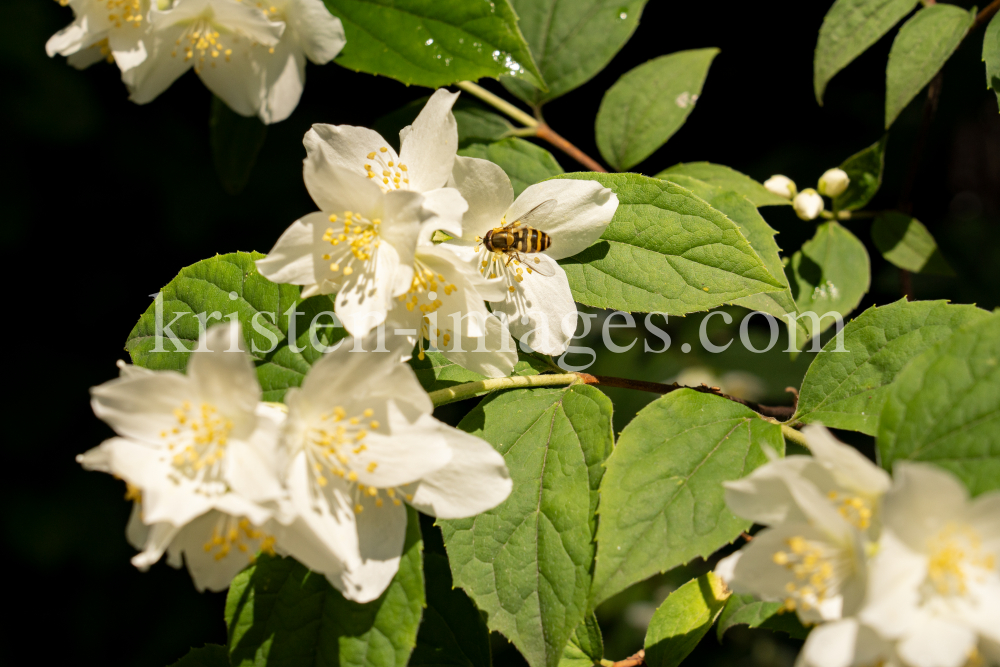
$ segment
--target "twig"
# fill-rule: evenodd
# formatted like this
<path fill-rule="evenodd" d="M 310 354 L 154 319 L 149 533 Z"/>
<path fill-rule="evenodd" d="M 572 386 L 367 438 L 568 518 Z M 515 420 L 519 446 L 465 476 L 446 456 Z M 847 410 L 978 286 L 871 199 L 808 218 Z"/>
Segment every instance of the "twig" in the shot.
<path fill-rule="evenodd" d="M 462 81 L 453 85 L 475 96 L 529 128 L 534 128 L 540 124 L 535 118 L 498 96 L 470 81 Z"/>
<path fill-rule="evenodd" d="M 536 127 L 536 136 L 548 142 L 562 151 L 588 169 L 592 171 L 603 173 L 608 171 L 593 159 L 553 130 L 546 123 L 542 122 Z"/>
<path fill-rule="evenodd" d="M 994 0 L 992 2 L 979 12 L 973 25 L 969 31 L 970 33 L 986 23 L 1000 10 L 1000 0 Z"/>
<path fill-rule="evenodd" d="M 640 649 L 637 653 L 623 660 L 611 663 L 610 662 L 611 667 L 644 667 L 646 664 L 644 658 L 644 649 Z"/>

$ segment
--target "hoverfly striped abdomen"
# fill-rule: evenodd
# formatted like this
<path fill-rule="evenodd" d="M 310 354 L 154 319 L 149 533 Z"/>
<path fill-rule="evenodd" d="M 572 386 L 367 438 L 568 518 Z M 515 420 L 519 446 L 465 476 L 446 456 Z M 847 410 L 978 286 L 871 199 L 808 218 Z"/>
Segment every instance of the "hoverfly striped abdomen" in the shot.
<path fill-rule="evenodd" d="M 488 232 L 483 239 L 484 246 L 491 251 L 529 253 L 541 252 L 549 248 L 551 244 L 551 239 L 549 235 L 539 230 L 524 226 L 513 228 L 496 228 Z"/>

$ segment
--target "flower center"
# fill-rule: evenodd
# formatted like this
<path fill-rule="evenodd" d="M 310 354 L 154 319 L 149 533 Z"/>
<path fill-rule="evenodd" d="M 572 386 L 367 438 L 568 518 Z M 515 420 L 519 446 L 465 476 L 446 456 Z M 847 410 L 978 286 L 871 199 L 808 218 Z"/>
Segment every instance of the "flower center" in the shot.
<path fill-rule="evenodd" d="M 248 519 L 234 517 L 223 513 L 212 529 L 212 536 L 203 546 L 205 553 L 214 553 L 213 557 L 217 561 L 224 559 L 234 548 L 248 557 L 251 563 L 256 561 L 256 552 L 260 551 L 272 556 L 275 555 L 274 546 L 275 541 L 273 537 L 265 534 L 253 526 Z"/>
<path fill-rule="evenodd" d="M 221 465 L 229 435 L 233 427 L 233 421 L 219 414 L 215 405 L 203 403 L 195 410 L 189 400 L 173 411 L 176 423 L 172 429 L 162 431 L 160 435 L 167 442 L 173 468 L 184 477 L 206 481 L 221 481 Z"/>
<path fill-rule="evenodd" d="M 928 542 L 930 557 L 928 568 L 928 583 L 939 595 L 964 595 L 967 591 L 967 584 L 970 578 L 981 579 L 986 572 L 976 572 L 976 570 L 992 570 L 997 566 L 994 554 L 983 553 L 980 535 L 967 525 L 960 526 L 950 523 Z"/>
<path fill-rule="evenodd" d="M 851 496 L 847 494 L 841 494 L 836 491 L 830 491 L 828 497 L 834 504 L 837 508 L 840 514 L 850 523 L 861 530 L 865 530 L 870 527 L 873 514 L 872 505 L 869 501 L 859 496 Z"/>
<path fill-rule="evenodd" d="M 325 232 L 322 240 L 336 249 L 321 256 L 326 261 L 333 260 L 329 267 L 332 272 L 342 272 L 344 276 L 350 276 L 354 271 L 356 262 L 363 264 L 370 260 L 381 243 L 379 236 L 380 219 L 369 220 L 358 214 L 347 211 L 343 213 L 343 228 L 339 230 L 331 225 Z M 330 223 L 337 223 L 339 219 L 337 215 L 329 215 Z"/>
<path fill-rule="evenodd" d="M 134 27 L 140 27 L 143 21 L 141 0 L 101 0 L 105 5 L 108 12 L 108 21 L 116 28 L 120 28 L 124 25 L 130 25 Z"/>
<path fill-rule="evenodd" d="M 820 605 L 832 594 L 836 594 L 837 585 L 840 579 L 836 565 L 835 553 L 827 546 L 819 542 L 811 541 L 799 535 L 786 540 L 788 551 L 776 551 L 772 557 L 773 562 L 787 569 L 795 579 L 786 583 L 785 590 L 788 595 L 784 601 L 785 608 L 790 611 L 800 608 L 804 611 Z"/>
<path fill-rule="evenodd" d="M 171 57 L 178 57 L 178 52 L 182 52 L 185 61 L 195 60 L 194 67 L 197 73 L 207 63 L 214 68 L 220 55 L 228 63 L 233 50 L 223 42 L 219 31 L 204 19 L 195 19 L 175 42 L 175 47 L 171 53 Z M 234 36 L 233 41 L 239 39 Z"/>
<path fill-rule="evenodd" d="M 450 295 L 459 289 L 455 284 L 448 282 L 445 276 L 430 269 L 418 259 L 414 261 L 414 276 L 409 290 L 398 297 L 410 313 L 419 310 L 423 315 L 418 343 L 419 347 L 418 358 L 423 361 L 425 357 L 423 343 L 425 339 L 432 342 L 433 346 L 444 350 L 452 339 L 452 329 L 439 329 L 436 318 L 428 317 L 444 304 L 439 298 L 438 290 L 443 291 L 445 295 Z"/>
<path fill-rule="evenodd" d="M 409 189 L 408 169 L 406 165 L 400 162 L 398 157 L 386 147 L 382 146 L 376 151 L 369 152 L 366 157 L 367 161 L 364 165 L 367 177 L 376 181 L 384 191 L 395 189 Z"/>

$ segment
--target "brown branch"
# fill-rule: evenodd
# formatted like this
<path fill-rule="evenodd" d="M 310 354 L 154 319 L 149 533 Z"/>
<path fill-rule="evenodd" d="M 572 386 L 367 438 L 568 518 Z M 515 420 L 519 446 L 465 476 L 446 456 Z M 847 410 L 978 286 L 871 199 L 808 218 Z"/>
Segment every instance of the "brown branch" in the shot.
<path fill-rule="evenodd" d="M 638 652 L 626 659 L 620 661 L 614 662 L 612 667 L 644 667 L 646 664 L 644 658 L 645 653 L 641 648 Z"/>
<path fill-rule="evenodd" d="M 719 387 L 710 387 L 704 384 L 697 387 L 684 386 L 676 383 L 666 384 L 606 376 L 593 376 L 585 374 L 580 374 L 586 384 L 599 384 L 609 387 L 631 389 L 661 394 L 666 394 L 679 389 L 690 389 L 697 392 L 711 394 L 739 403 L 764 416 L 784 421 L 791 419 L 795 412 L 795 406 L 768 406 L 742 399 L 722 393 Z"/>
<path fill-rule="evenodd" d="M 591 171 L 606 173 L 606 169 L 552 129 L 546 123 L 542 122 L 535 129 L 535 136 L 548 142 L 562 151 Z"/>
<path fill-rule="evenodd" d="M 986 23 L 1000 10 L 1000 0 L 994 0 L 982 10 L 979 12 L 973 25 L 969 32 L 970 33 Z"/>

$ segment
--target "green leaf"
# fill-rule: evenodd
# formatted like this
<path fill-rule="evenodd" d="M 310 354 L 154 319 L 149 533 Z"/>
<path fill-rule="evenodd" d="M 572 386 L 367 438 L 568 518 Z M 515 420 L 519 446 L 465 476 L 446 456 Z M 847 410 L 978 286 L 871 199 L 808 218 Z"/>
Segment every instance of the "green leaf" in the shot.
<path fill-rule="evenodd" d="M 935 240 L 923 224 L 915 218 L 897 211 L 879 213 L 874 222 L 871 231 L 873 241 L 883 257 L 897 267 L 916 273 L 935 275 L 953 276 L 954 272 L 940 252 Z"/>
<path fill-rule="evenodd" d="M 746 196 L 755 206 L 780 205 L 790 205 L 790 200 L 770 192 L 761 184 L 747 176 L 726 166 L 705 162 L 696 162 L 692 163 L 680 163 L 668 168 L 656 175 L 656 178 L 667 178 L 672 175 L 682 174 Z"/>
<path fill-rule="evenodd" d="M 447 557 L 436 553 L 424 553 L 424 571 L 427 593 L 427 607 L 424 611 L 416 645 L 408 663 L 410 667 L 432 666 L 475 667 L 491 667 L 491 653 L 488 630 L 483 619 L 473 603 L 461 590 L 453 587 Z"/>
<path fill-rule="evenodd" d="M 784 632 L 796 639 L 803 639 L 809 634 L 809 629 L 803 626 L 795 613 L 785 613 L 783 602 L 765 602 L 756 600 L 752 595 L 732 595 L 728 600 L 718 620 L 717 631 L 717 637 L 720 642 L 724 634 L 728 629 L 736 625 L 747 625 L 751 628 L 762 628 Z"/>
<path fill-rule="evenodd" d="M 516 198 L 528 186 L 549 178 L 563 174 L 563 170 L 550 152 L 523 139 L 512 137 L 497 142 L 485 144 L 475 143 L 457 151 L 459 155 L 489 160 L 504 169 L 511 181 Z"/>
<path fill-rule="evenodd" d="M 604 655 L 604 650 L 602 634 L 596 618 L 592 612 L 588 612 L 571 637 L 565 648 L 558 667 L 591 667 L 600 663 Z"/>
<path fill-rule="evenodd" d="M 890 53 L 886 73 L 886 92 L 885 125 L 887 130 L 907 105 L 937 73 L 957 48 L 975 20 L 976 14 L 974 9 L 970 12 L 951 4 L 934 4 L 922 8 L 901 27 L 894 41 Z"/>
<path fill-rule="evenodd" d="M 539 106 L 568 92 L 588 81 L 605 67 L 628 40 L 636 28 L 646 0 L 511 0 L 519 18 L 519 25 L 548 87 L 547 93 L 532 87 L 529 82 L 503 77 L 500 82 L 514 95 L 534 106 Z"/>
<path fill-rule="evenodd" d="M 595 605 L 635 583 L 712 552 L 733 540 L 752 523 L 734 516 L 726 506 L 721 482 L 740 478 L 767 461 L 764 446 L 783 454 L 784 444 L 780 426 L 765 421 L 747 407 L 720 397 L 682 389 L 663 396 L 644 408 L 622 432 L 618 444 L 606 464 L 607 471 L 601 486 L 600 522 L 597 534 L 598 549 L 593 587 Z"/>
<path fill-rule="evenodd" d="M 214 166 L 225 191 L 231 195 L 237 195 L 245 188 L 260 150 L 266 138 L 267 126 L 256 117 L 244 117 L 231 110 L 221 99 L 213 96 L 212 101 L 210 121 L 210 142 Z"/>
<path fill-rule="evenodd" d="M 255 565 L 242 572 L 233 580 L 227 597 L 225 614 L 229 635 L 230 658 L 233 667 L 297 667 L 304 665 L 343 665 L 381 667 L 404 667 L 415 644 L 425 598 L 422 564 L 422 543 L 417 513 L 408 507 L 408 526 L 399 570 L 385 592 L 375 601 L 361 604 L 347 600 L 320 575 L 312 572 L 291 558 L 261 556 Z"/>
<path fill-rule="evenodd" d="M 807 315 L 800 319 L 810 338 L 817 335 L 835 323 L 834 317 L 822 317 L 829 312 L 838 313 L 844 318 L 857 307 L 870 285 L 870 262 L 864 244 L 838 222 L 831 221 L 819 225 L 813 238 L 808 241 L 793 255 L 787 269 L 792 293 L 799 313 L 814 313 L 819 322 L 819 326 Z"/>
<path fill-rule="evenodd" d="M 661 146 L 683 125 L 699 97 L 710 66 L 719 49 L 707 48 L 677 52 L 651 60 L 627 72 L 604 94 L 596 120 L 596 137 L 599 150 L 607 162 L 619 171 L 628 169 L 647 158 Z"/>
<path fill-rule="evenodd" d="M 864 207 L 877 192 L 881 184 L 884 167 L 885 151 L 888 135 L 886 134 L 878 141 L 848 158 L 839 167 L 848 174 L 850 181 L 846 190 L 835 198 L 833 203 L 836 210 L 856 210 Z"/>
<path fill-rule="evenodd" d="M 462 420 L 458 427 L 490 442 L 504 457 L 513 481 L 512 495 L 499 507 L 469 519 L 439 521 L 456 585 L 462 587 L 488 616 L 489 628 L 505 635 L 520 651 L 531 667 L 557 666 L 568 639 L 589 610 L 588 600 L 595 547 L 593 541 L 599 488 L 605 460 L 613 447 L 611 402 L 602 392 L 585 384 L 570 387 L 516 390 L 490 395 Z"/>
<path fill-rule="evenodd" d="M 688 190 L 668 181 L 632 174 L 573 173 L 564 177 L 598 181 L 615 192 L 619 200 L 619 206 L 611 222 L 598 242 L 573 257 L 560 261 L 567 274 L 575 300 L 592 307 L 617 309 L 629 312 L 658 312 L 677 315 L 710 309 L 751 294 L 780 291 L 784 284 L 768 272 L 760 258 L 735 223 Z"/>
<path fill-rule="evenodd" d="M 995 14 L 985 30 L 982 58 L 986 66 L 987 87 L 993 89 L 997 96 L 998 105 L 1000 105 L 1000 18 L 1000 14 Z"/>
<path fill-rule="evenodd" d="M 464 368 L 447 358 L 441 352 L 433 351 L 425 351 L 423 361 L 415 354 L 409 362 L 425 391 L 430 392 L 464 383 L 480 381 L 487 377 Z M 534 375 L 551 369 L 548 364 L 527 354 L 519 353 L 519 360 L 510 376 L 521 376 Z"/>
<path fill-rule="evenodd" d="M 486 143 L 499 140 L 511 135 L 515 128 L 505 118 L 486 109 L 477 103 L 465 97 L 460 97 L 453 106 L 452 112 L 456 120 L 460 147 L 464 147 L 472 143 Z M 379 118 L 372 127 L 398 151 L 400 147 L 399 134 L 404 127 L 411 125 L 425 105 L 430 96 L 425 96 Z"/>
<path fill-rule="evenodd" d="M 645 663 L 648 667 L 677 667 L 699 643 L 722 611 L 730 594 L 723 581 L 710 572 L 690 581 L 671 593 L 656 611 L 650 621 L 644 643 Z"/>
<path fill-rule="evenodd" d="M 522 78 L 532 85 L 544 87 L 539 71 L 517 24 L 517 18 L 507 0 L 473 3 L 456 0 L 429 1 L 425 0 L 324 0 L 329 11 L 341 20 L 345 29 L 346 45 L 335 61 L 348 69 L 391 77 L 406 84 L 436 88 L 460 81 L 505 75 Z"/>
<path fill-rule="evenodd" d="M 273 284 L 258 273 L 254 261 L 263 257 L 260 253 L 238 252 L 206 259 L 184 268 L 162 290 L 161 314 L 159 328 L 157 324 L 158 298 L 149 306 L 129 335 L 125 346 L 135 364 L 141 367 L 184 371 L 191 350 L 196 346 L 200 332 L 207 326 L 226 321 L 235 313 L 242 327 L 245 347 L 254 359 L 266 401 L 281 401 L 288 387 L 299 385 L 309 368 L 322 354 L 322 346 L 329 346 L 347 335 L 343 327 L 332 327 L 334 306 L 330 296 L 316 296 L 301 302 L 298 286 Z M 289 337 L 293 332 L 295 337 L 293 350 Z"/>
<path fill-rule="evenodd" d="M 188 653 L 179 660 L 172 664 L 170 667 L 230 667 L 229 654 L 227 648 L 223 646 L 211 644 L 207 644 L 203 647 L 190 649 Z"/>
<path fill-rule="evenodd" d="M 933 462 L 957 474 L 974 495 L 1000 488 L 1000 314 L 994 313 L 962 328 L 915 359 L 899 375 L 881 413 L 877 442 L 883 466 L 890 470 L 894 462 L 905 459 Z"/>
<path fill-rule="evenodd" d="M 828 12 L 820 29 L 814 60 L 814 86 L 817 102 L 822 105 L 824 91 L 830 79 L 876 42 L 917 5 L 919 0 L 837 0 Z"/>
<path fill-rule="evenodd" d="M 870 308 L 846 325 L 842 334 L 844 352 L 836 352 L 838 340 L 832 339 L 812 362 L 803 380 L 795 419 L 804 422 L 820 422 L 829 427 L 858 431 L 871 435 L 877 434 L 879 416 L 895 380 L 906 364 L 924 351 L 962 327 L 990 316 L 988 312 L 970 305 L 953 305 L 943 301 L 927 301 L 909 302 L 902 299 L 886 306 Z"/>

